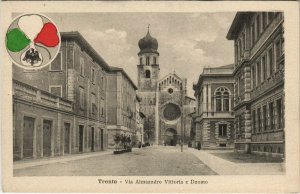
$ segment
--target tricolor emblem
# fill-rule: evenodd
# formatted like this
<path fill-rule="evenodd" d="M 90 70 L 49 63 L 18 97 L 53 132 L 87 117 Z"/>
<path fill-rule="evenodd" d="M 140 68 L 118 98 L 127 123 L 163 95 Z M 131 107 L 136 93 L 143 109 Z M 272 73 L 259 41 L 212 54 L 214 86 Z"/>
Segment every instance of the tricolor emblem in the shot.
<path fill-rule="evenodd" d="M 56 26 L 50 19 L 45 16 L 38 14 L 26 14 L 18 17 L 12 22 L 7 31 L 6 36 L 6 47 L 9 54 L 14 62 L 18 65 L 27 69 L 38 69 L 44 67 L 53 61 L 59 51 L 60 45 L 60 35 L 58 30 Z"/>

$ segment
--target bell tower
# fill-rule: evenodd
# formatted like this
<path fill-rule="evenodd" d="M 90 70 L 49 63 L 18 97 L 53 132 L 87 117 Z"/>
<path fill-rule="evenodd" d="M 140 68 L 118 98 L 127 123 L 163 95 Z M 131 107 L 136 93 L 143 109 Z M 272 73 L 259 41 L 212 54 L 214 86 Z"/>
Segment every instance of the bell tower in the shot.
<path fill-rule="evenodd" d="M 138 73 L 138 88 L 139 94 L 142 100 L 141 101 L 140 109 L 146 117 L 144 123 L 144 131 L 145 135 L 144 142 L 148 142 L 152 144 L 158 144 L 158 127 L 159 129 L 158 120 L 158 85 L 160 68 L 159 67 L 159 54 L 157 50 L 158 48 L 158 41 L 150 35 L 149 27 L 148 25 L 148 30 L 146 36 L 139 40 L 138 45 L 140 49 L 138 56 L 138 63 L 137 67 Z"/>
<path fill-rule="evenodd" d="M 146 36 L 139 40 L 138 45 L 140 49 L 139 54 L 138 52 L 139 62 L 137 66 L 138 70 L 138 87 L 140 91 L 156 91 L 157 89 L 157 84 L 159 77 L 159 70 L 160 72 L 159 63 L 159 54 L 157 50 L 158 48 L 158 43 L 156 39 L 151 36 L 149 30 L 149 25 L 148 27 L 148 31 L 146 35 Z"/>

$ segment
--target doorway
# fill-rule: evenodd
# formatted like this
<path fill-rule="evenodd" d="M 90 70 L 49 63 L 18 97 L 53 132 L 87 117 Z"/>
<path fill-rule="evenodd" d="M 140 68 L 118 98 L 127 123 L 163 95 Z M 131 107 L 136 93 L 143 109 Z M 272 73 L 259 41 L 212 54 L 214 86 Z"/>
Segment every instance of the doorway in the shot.
<path fill-rule="evenodd" d="M 51 144 L 52 128 L 52 121 L 48 120 L 44 120 L 43 123 L 43 154 L 44 158 L 45 156 L 47 157 L 51 156 Z"/>
<path fill-rule="evenodd" d="M 30 117 L 24 117 L 23 128 L 23 157 L 26 158 L 32 158 L 33 156 L 33 143 L 34 129 L 34 125 L 35 119 Z"/>
<path fill-rule="evenodd" d="M 83 138 L 84 126 L 83 125 L 79 125 L 79 152 L 83 152 Z"/>
<path fill-rule="evenodd" d="M 164 139 L 165 145 L 172 146 L 176 146 L 177 142 L 177 133 L 175 129 L 171 128 L 170 128 L 166 130 L 164 135 Z"/>
<path fill-rule="evenodd" d="M 92 129 L 91 134 L 91 151 L 95 151 L 94 139 L 95 133 L 94 127 L 91 127 L 91 131 Z"/>
<path fill-rule="evenodd" d="M 69 154 L 70 152 L 70 123 L 64 123 L 64 154 Z"/>
<path fill-rule="evenodd" d="M 104 150 L 104 143 L 103 145 L 104 137 L 103 139 L 104 135 L 103 129 L 101 129 L 100 132 L 100 142 L 101 150 Z"/>

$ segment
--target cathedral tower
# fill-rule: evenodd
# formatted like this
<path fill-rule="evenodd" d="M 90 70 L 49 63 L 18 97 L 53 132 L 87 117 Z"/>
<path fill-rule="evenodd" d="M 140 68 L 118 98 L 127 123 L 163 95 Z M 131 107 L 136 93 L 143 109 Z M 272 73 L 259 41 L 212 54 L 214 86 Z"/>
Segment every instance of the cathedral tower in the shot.
<path fill-rule="evenodd" d="M 145 37 L 139 40 L 138 45 L 140 49 L 138 54 L 139 60 L 139 64 L 137 65 L 138 73 L 138 86 L 139 94 L 142 99 L 140 109 L 146 115 L 144 126 L 145 138 L 145 142 L 148 142 L 158 144 L 158 106 L 157 102 L 158 96 L 157 98 L 158 92 L 158 84 L 160 68 L 159 67 L 159 54 L 157 50 L 158 48 L 158 41 L 150 35 L 149 28 L 148 26 L 148 31 Z"/>

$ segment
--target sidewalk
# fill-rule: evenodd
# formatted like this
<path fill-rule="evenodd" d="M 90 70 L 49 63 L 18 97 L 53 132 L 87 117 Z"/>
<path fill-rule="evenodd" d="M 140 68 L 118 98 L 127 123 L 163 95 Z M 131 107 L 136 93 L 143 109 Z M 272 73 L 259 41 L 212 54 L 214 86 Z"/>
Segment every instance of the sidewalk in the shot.
<path fill-rule="evenodd" d="M 36 166 L 49 164 L 61 162 L 65 162 L 83 159 L 100 156 L 104 155 L 113 154 L 113 150 L 107 150 L 105 151 L 93 152 L 87 153 L 83 153 L 73 154 L 62 156 L 57 156 L 48 158 L 32 159 L 27 159 L 19 161 L 15 161 L 13 164 L 13 168 L 14 170 L 26 168 Z"/>
<path fill-rule="evenodd" d="M 197 150 L 189 147 L 188 151 L 193 154 L 197 157 L 214 171 L 220 175 L 281 175 L 285 173 L 284 171 L 284 167 L 285 163 L 235 163 L 221 158 L 213 155 L 212 152 L 214 151 L 206 150 Z M 223 151 L 219 150 L 218 152 L 229 152 L 227 151 Z"/>

